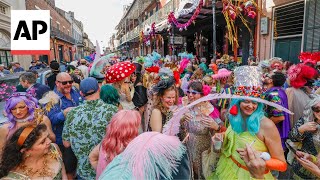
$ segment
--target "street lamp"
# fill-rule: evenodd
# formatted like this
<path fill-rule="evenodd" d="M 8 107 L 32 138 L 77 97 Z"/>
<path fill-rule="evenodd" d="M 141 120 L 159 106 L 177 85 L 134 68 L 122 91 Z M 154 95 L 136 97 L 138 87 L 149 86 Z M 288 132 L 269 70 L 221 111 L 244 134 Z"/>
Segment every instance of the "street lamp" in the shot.
<path fill-rule="evenodd" d="M 53 47 L 54 53 L 54 59 L 57 60 L 56 58 L 56 54 L 55 45 L 56 40 L 54 35 L 51 36 L 52 40 Z"/>

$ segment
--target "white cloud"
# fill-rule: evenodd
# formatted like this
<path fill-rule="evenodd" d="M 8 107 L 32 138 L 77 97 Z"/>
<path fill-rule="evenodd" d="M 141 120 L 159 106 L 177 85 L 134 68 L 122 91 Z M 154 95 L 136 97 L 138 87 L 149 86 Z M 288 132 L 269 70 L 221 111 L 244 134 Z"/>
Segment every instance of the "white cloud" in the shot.
<path fill-rule="evenodd" d="M 115 30 L 116 25 L 118 24 L 123 14 L 123 6 L 127 5 L 134 0 L 55 0 L 56 6 L 66 11 L 67 12 L 72 10 L 75 14 L 75 18 L 83 23 L 84 27 L 84 31 L 86 32 L 93 43 L 95 44 L 96 40 L 98 40 L 101 48 L 107 46 L 107 42 Z M 103 41 L 103 43 L 100 42 Z"/>

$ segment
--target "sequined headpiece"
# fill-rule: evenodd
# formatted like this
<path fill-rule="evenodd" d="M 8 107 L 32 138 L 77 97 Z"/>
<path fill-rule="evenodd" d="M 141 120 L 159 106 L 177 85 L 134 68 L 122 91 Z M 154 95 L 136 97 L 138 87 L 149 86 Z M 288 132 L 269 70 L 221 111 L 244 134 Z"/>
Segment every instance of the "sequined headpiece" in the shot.
<path fill-rule="evenodd" d="M 261 97 L 265 91 L 266 89 L 263 88 L 262 79 L 262 73 L 260 69 L 256 66 L 239 66 L 241 67 L 237 67 L 234 71 L 234 75 L 235 79 L 234 78 L 235 86 L 235 90 L 234 94 L 237 95 L 246 96 L 257 97 Z"/>

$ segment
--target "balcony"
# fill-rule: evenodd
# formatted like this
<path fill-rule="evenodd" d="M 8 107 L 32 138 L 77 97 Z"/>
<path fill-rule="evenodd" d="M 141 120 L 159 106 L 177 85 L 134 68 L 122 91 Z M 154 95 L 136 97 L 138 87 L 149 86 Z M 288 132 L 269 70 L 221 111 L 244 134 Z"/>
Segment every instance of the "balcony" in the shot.
<path fill-rule="evenodd" d="M 51 31 L 50 34 L 51 32 L 50 36 L 52 37 L 52 36 L 58 39 L 68 42 L 72 44 L 75 44 L 76 43 L 74 38 L 64 33 L 58 29 L 53 27 L 51 27 Z"/>
<path fill-rule="evenodd" d="M 76 46 L 81 47 L 83 47 L 85 44 L 82 39 L 75 39 L 75 42 Z"/>
<path fill-rule="evenodd" d="M 160 9 L 156 12 L 150 17 L 143 22 L 132 30 L 123 35 L 120 40 L 120 45 L 121 45 L 138 37 L 139 37 L 140 33 L 145 27 L 146 25 L 151 26 L 152 23 L 156 23 L 157 24 L 167 19 L 169 13 L 173 11 L 174 11 L 174 3 L 177 4 L 177 2 L 173 2 L 176 0 L 170 0 L 164 7 Z"/>

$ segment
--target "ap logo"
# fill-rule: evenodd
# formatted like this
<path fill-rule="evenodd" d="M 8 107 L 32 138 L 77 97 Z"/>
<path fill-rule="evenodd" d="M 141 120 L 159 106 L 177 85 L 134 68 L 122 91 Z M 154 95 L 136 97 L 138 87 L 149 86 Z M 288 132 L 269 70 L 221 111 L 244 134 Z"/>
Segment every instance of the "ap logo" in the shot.
<path fill-rule="evenodd" d="M 11 54 L 16 55 L 25 55 L 46 54 L 50 54 L 50 10 L 12 10 L 11 13 Z"/>

